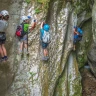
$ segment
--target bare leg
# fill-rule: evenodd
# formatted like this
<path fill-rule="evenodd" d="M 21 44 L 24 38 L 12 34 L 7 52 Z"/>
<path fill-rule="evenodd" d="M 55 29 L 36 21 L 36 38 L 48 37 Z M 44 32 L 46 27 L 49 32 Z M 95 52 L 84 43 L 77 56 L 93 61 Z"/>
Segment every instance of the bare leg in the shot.
<path fill-rule="evenodd" d="M 48 56 L 48 50 L 46 49 L 42 50 L 44 51 L 44 55 L 45 57 Z"/>
<path fill-rule="evenodd" d="M 1 45 L 4 56 L 7 56 L 7 52 L 5 47 L 3 43 L 2 45 Z"/>
<path fill-rule="evenodd" d="M 26 42 L 24 45 L 24 48 L 26 48 L 26 50 L 28 46 Z"/>
<path fill-rule="evenodd" d="M 23 42 L 21 42 L 20 45 L 20 54 L 22 52 L 23 48 Z"/>
<path fill-rule="evenodd" d="M 0 51 L 1 57 L 5 57 L 4 56 L 2 48 L 2 45 L 0 45 Z"/>
<path fill-rule="evenodd" d="M 25 50 L 24 48 L 24 51 L 27 55 L 28 51 L 28 48 L 27 50 L 28 46 L 26 42 L 24 45 Z"/>

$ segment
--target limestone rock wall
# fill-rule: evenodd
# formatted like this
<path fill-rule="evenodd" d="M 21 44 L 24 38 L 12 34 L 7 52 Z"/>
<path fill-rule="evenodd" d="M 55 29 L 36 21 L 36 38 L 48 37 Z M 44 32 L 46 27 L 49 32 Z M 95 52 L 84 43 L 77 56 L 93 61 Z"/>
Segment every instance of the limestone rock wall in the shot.
<path fill-rule="evenodd" d="M 96 1 L 94 1 L 94 4 L 92 12 L 92 28 L 93 38 L 93 42 L 92 42 L 90 50 L 88 54 L 88 64 L 89 64 L 94 75 L 96 78 L 96 58 L 95 60 L 96 56 L 95 58 L 96 54 L 96 27 L 95 29 L 96 21 L 96 15 L 95 17 L 96 13 L 95 15 L 96 6 L 94 5 L 96 5 Z"/>
<path fill-rule="evenodd" d="M 8 54 L 8 60 L 9 58 L 8 62 L 4 63 L 1 63 L 0 61 L 0 72 L 1 76 L 0 81 L 0 95 L 3 96 L 4 96 L 4 95 L 6 92 L 8 88 L 9 88 L 13 81 L 14 75 L 14 68 L 15 64 L 14 66 L 15 62 L 14 64 L 15 60 L 14 61 L 15 56 L 14 52 L 16 49 L 15 50 L 14 45 L 16 45 L 14 37 L 15 37 L 14 35 L 16 26 L 19 21 L 19 16 L 21 7 L 20 2 L 22 1 L 18 0 L 19 1 L 13 0 L 0 0 L 0 11 L 4 10 L 8 10 L 10 15 L 8 28 L 6 33 L 7 37 L 6 44 L 5 44 Z"/>
<path fill-rule="evenodd" d="M 28 0 L 21 1 L 23 0 L 10 0 L 10 2 L 4 1 L 3 0 L 1 5 L 3 10 L 3 4 L 5 4 L 7 10 L 8 8 L 10 15 L 10 17 L 7 37 L 8 37 L 7 41 L 8 43 L 6 44 L 9 56 L 9 60 L 6 64 L 6 65 L 2 64 L 0 68 L 0 74 L 3 74 L 1 79 L 0 80 L 2 82 L 1 85 L 5 84 L 5 88 L 0 87 L 0 91 L 2 95 L 3 96 L 82 96 L 81 76 L 78 68 L 78 64 L 80 69 L 82 65 L 80 65 L 80 63 L 84 64 L 87 60 L 87 59 L 82 62 L 82 59 L 87 57 L 87 53 L 85 43 L 86 41 L 88 46 L 91 44 L 92 38 L 89 38 L 91 34 L 87 34 L 87 31 L 91 33 L 91 28 L 90 24 L 92 23 L 90 18 L 91 18 L 90 13 L 89 15 L 83 10 L 82 14 L 78 14 L 81 12 L 81 8 L 79 11 L 80 6 L 79 6 L 74 9 L 74 4 L 79 4 L 75 1 L 73 6 L 72 3 L 74 0 L 63 1 L 65 0 L 51 0 L 45 1 L 42 4 L 42 0 L 39 2 L 31 0 L 27 1 Z M 28 49 L 30 54 L 26 57 L 25 53 L 23 58 L 18 54 L 18 50 L 20 43 L 17 38 L 14 37 L 16 26 L 21 22 L 19 18 L 23 15 L 30 15 L 32 16 L 32 20 L 35 19 L 37 20 L 37 25 L 35 29 L 30 33 L 28 35 L 28 45 L 29 45 Z M 46 62 L 45 62 L 41 60 L 43 55 L 42 53 L 42 49 L 40 45 L 40 39 L 39 41 L 40 34 L 39 29 L 40 31 L 40 24 L 44 19 L 51 27 L 51 42 L 48 47 L 50 59 Z M 73 26 L 77 24 L 83 26 L 83 25 L 86 27 L 82 27 L 84 30 L 84 36 L 82 41 L 85 41 L 79 44 L 79 47 L 77 44 L 77 49 L 75 52 L 72 50 L 73 46 Z M 85 21 L 87 21 L 89 25 L 87 25 Z M 74 10 L 77 8 L 79 10 Z M 46 4 L 46 6 L 42 5 Z M 6 2 L 8 3 L 3 3 Z M 86 29 L 89 28 L 88 30 Z M 76 58 L 79 57 L 81 58 Z"/>

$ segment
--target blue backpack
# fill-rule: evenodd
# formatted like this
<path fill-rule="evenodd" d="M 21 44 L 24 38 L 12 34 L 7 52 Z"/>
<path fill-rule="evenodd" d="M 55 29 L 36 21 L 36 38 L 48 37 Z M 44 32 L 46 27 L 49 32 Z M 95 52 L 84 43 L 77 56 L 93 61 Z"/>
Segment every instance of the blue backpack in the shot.
<path fill-rule="evenodd" d="M 78 37 L 78 41 L 81 41 L 82 39 L 83 34 L 83 30 L 82 29 L 78 27 L 77 30 L 79 33 Z"/>
<path fill-rule="evenodd" d="M 83 34 L 83 30 L 82 29 L 78 27 L 77 30 L 80 34 L 81 36 Z"/>

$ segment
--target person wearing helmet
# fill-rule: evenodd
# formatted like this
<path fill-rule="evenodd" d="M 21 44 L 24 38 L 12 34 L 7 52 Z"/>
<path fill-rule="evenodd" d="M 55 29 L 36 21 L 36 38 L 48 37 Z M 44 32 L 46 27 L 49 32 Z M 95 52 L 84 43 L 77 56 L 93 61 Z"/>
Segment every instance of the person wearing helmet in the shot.
<path fill-rule="evenodd" d="M 31 17 L 32 16 L 27 16 L 30 21 Z"/>
<path fill-rule="evenodd" d="M 74 34 L 73 47 L 74 52 L 76 49 L 76 43 L 80 41 L 81 41 L 82 37 L 82 35 L 83 31 L 81 30 L 82 29 L 76 26 L 74 26 Z"/>
<path fill-rule="evenodd" d="M 9 18 L 9 15 L 8 11 L 4 10 L 2 12 L 1 10 L 2 19 L 6 20 L 6 22 Z"/>
<path fill-rule="evenodd" d="M 5 48 L 6 34 L 6 30 L 8 26 L 8 23 L 9 15 L 8 11 L 4 10 L 2 12 L 1 10 L 2 19 L 0 21 L 0 49 L 1 57 L 1 61 L 6 61 L 8 59 L 7 54 L 6 48 Z"/>
<path fill-rule="evenodd" d="M 48 41 L 48 42 L 44 42 L 43 38 L 46 31 L 46 33 L 49 33 L 50 27 L 48 24 L 46 24 L 43 22 L 41 23 L 41 29 L 40 29 L 40 41 L 41 41 L 41 45 L 43 50 L 43 55 L 45 56 L 42 58 L 42 60 L 48 60 L 50 58 L 48 57 L 48 49 L 47 48 L 50 42 Z M 48 40 L 49 37 L 49 35 L 47 39 Z M 48 35 L 48 34 L 47 35 Z"/>
<path fill-rule="evenodd" d="M 28 32 L 31 32 L 35 27 L 33 26 L 36 26 L 36 21 L 31 25 L 30 26 L 30 21 L 28 17 L 26 16 L 22 16 L 21 20 L 22 18 L 23 29 L 24 27 L 23 31 L 24 30 L 23 34 L 24 33 L 22 37 L 20 37 L 20 46 L 19 53 L 22 54 L 23 46 L 24 44 L 24 51 L 27 55 L 28 53 Z M 30 19 L 31 19 L 31 18 L 30 17 Z M 34 27 L 34 28 L 33 29 L 33 27 Z"/>
<path fill-rule="evenodd" d="M 2 19 L 2 15 L 0 11 L 0 21 Z"/>

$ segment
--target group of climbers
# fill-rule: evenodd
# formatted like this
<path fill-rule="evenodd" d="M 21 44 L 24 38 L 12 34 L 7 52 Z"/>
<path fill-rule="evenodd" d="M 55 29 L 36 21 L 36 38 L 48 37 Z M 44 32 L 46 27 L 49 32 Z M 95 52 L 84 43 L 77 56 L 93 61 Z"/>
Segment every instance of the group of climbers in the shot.
<path fill-rule="evenodd" d="M 4 10 L 3 9 L 0 13 L 0 53 L 1 57 L 0 61 L 5 61 L 3 62 L 7 61 L 8 57 L 7 56 L 7 52 L 5 47 L 6 35 L 6 30 L 8 26 L 8 23 L 9 15 L 8 11 Z"/>
<path fill-rule="evenodd" d="M 30 24 L 31 18 L 31 16 L 22 16 L 21 19 L 22 19 L 22 23 L 18 26 L 17 25 L 16 33 L 15 33 L 17 37 L 18 37 L 20 41 L 20 44 L 19 53 L 22 54 L 24 49 L 24 53 L 28 54 L 29 53 L 28 50 L 28 33 L 31 32 L 32 32 L 32 31 L 35 27 L 37 22 L 36 21 L 35 19 L 32 24 Z M 0 50 L 1 58 L 0 60 L 2 61 L 6 61 L 8 59 L 7 54 L 7 53 L 6 49 L 4 45 L 6 40 L 6 31 L 8 24 L 9 15 L 8 11 L 4 10 L 0 12 Z M 49 59 L 48 54 L 48 50 L 47 48 L 50 42 L 50 33 L 49 29 L 50 31 L 50 26 L 44 22 L 41 22 L 40 31 L 40 39 L 41 43 L 40 43 L 42 47 L 43 51 L 44 58 L 43 56 L 42 60 L 47 60 Z M 73 48 L 75 51 L 76 47 L 76 43 L 80 41 L 82 39 L 82 35 L 83 31 L 79 28 L 80 27 L 74 26 L 74 33 Z"/>
<path fill-rule="evenodd" d="M 19 53 L 22 55 L 24 49 L 24 53 L 28 54 L 29 53 L 28 50 L 28 33 L 29 33 L 35 28 L 36 24 L 36 20 L 35 19 L 31 25 L 30 23 L 31 19 L 30 21 L 31 17 L 32 16 L 22 16 L 21 19 L 22 19 L 22 23 L 18 26 L 17 27 L 16 31 L 16 35 L 19 39 L 20 40 L 20 44 Z M 48 60 L 49 59 L 48 54 L 48 52 L 47 47 L 50 42 L 50 35 L 49 31 L 50 27 L 49 25 L 44 23 L 44 22 L 41 23 L 40 32 L 40 40 L 41 42 L 40 43 L 42 47 L 43 51 L 44 58 L 43 56 L 42 59 L 43 60 Z"/>
<path fill-rule="evenodd" d="M 30 31 L 31 33 L 34 28 L 35 28 L 36 24 L 36 20 L 34 20 L 32 24 L 30 24 L 31 18 L 31 16 L 22 16 L 21 19 L 22 19 L 22 23 L 18 26 L 17 27 L 15 35 L 17 36 L 20 42 L 20 44 L 19 53 L 22 54 L 23 52 L 24 49 L 24 53 L 28 54 L 28 34 Z M 7 61 L 8 57 L 7 56 L 7 52 L 5 47 L 6 35 L 6 30 L 8 26 L 8 23 L 9 15 L 8 11 L 4 10 L 0 12 L 0 53 L 1 57 L 0 61 L 2 62 L 5 61 L 3 62 Z M 50 26 L 47 24 L 46 25 L 43 21 L 43 23 L 41 23 L 40 33 L 41 37 L 40 35 L 41 39 L 41 44 L 43 49 L 44 57 L 43 59 L 46 60 L 48 59 L 48 52 L 47 47 L 49 43 L 49 34 L 45 34 L 48 33 L 49 33 Z"/>

